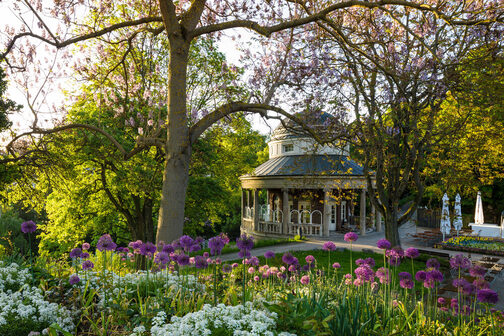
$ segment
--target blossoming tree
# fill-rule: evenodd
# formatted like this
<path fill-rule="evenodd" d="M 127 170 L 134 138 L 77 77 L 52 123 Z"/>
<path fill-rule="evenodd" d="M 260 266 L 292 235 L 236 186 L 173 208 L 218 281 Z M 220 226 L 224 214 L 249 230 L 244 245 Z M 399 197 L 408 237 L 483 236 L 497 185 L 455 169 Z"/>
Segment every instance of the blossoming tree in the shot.
<path fill-rule="evenodd" d="M 201 0 L 183 1 L 162 0 L 156 1 L 130 1 L 126 4 L 107 1 L 93 1 L 83 4 L 70 1 L 58 1 L 48 9 L 39 0 L 13 4 L 12 8 L 22 17 L 27 11 L 30 15 L 30 21 L 36 22 L 35 27 L 24 25 L 20 31 L 8 28 L 10 36 L 0 56 L 13 69 L 24 69 L 34 56 L 36 45 L 29 42 L 42 43 L 60 49 L 92 39 L 123 45 L 126 54 L 128 43 L 141 33 L 150 33 L 153 37 L 163 34 L 167 35 L 169 54 L 165 71 L 169 77 L 166 92 L 166 114 L 161 117 L 163 124 L 159 131 L 148 137 L 139 135 L 134 149 L 125 148 L 109 133 L 96 126 L 81 124 L 68 124 L 48 130 L 37 126 L 37 114 L 30 134 L 45 134 L 78 128 L 83 128 L 103 134 L 127 160 L 145 148 L 156 146 L 164 150 L 165 160 L 162 191 L 157 234 L 157 239 L 169 241 L 181 235 L 184 221 L 184 207 L 192 145 L 205 130 L 225 116 L 238 111 L 246 111 L 265 115 L 269 111 L 277 112 L 297 122 L 302 122 L 295 115 L 285 112 L 282 108 L 268 104 L 269 100 L 255 101 L 227 101 L 199 118 L 193 125 L 188 124 L 187 97 L 187 70 L 189 59 L 189 48 L 194 41 L 204 35 L 220 36 L 221 32 L 235 28 L 247 29 L 265 37 L 284 31 L 294 32 L 297 27 L 324 20 L 332 13 L 345 15 L 347 9 L 357 7 L 380 11 L 388 15 L 391 7 L 407 7 L 419 12 L 434 12 L 425 15 L 436 15 L 451 23 L 477 23 L 483 20 L 500 20 L 500 16 L 485 18 L 487 6 L 494 6 L 492 1 L 483 1 L 474 8 L 464 2 L 457 12 L 447 14 L 444 10 L 452 10 L 439 5 L 447 1 L 427 1 L 423 3 L 415 1 L 393 0 L 369 1 L 349 0 L 335 1 L 285 1 L 281 0 L 262 2 L 242 0 L 214 1 Z M 61 22 L 56 29 L 55 22 Z M 342 32 L 344 38 L 349 32 Z"/>

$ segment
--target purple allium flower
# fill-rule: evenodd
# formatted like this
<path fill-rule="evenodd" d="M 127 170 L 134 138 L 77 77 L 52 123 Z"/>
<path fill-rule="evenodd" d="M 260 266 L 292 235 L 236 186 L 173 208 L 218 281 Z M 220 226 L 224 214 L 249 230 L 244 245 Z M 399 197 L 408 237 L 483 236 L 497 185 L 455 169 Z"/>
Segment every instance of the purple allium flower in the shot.
<path fill-rule="evenodd" d="M 253 241 L 253 237 L 242 234 L 236 241 L 236 246 L 241 250 L 246 251 L 250 251 L 253 247 L 254 243 Z"/>
<path fill-rule="evenodd" d="M 85 252 L 83 252 L 80 257 L 82 259 L 88 259 L 90 257 L 89 253 Z"/>
<path fill-rule="evenodd" d="M 116 248 L 117 246 L 118 245 L 114 243 L 110 235 L 109 234 L 105 234 L 99 238 L 97 245 L 97 249 L 100 251 L 114 251 Z"/>
<path fill-rule="evenodd" d="M 255 278 L 253 278 L 255 282 L 257 282 L 261 279 L 260 278 L 257 274 L 256 276 L 253 277 Z"/>
<path fill-rule="evenodd" d="M 381 249 L 390 249 L 391 247 L 391 243 L 386 239 L 379 239 L 377 243 L 377 247 Z"/>
<path fill-rule="evenodd" d="M 489 285 L 487 281 L 483 278 L 478 278 L 473 281 L 473 285 L 474 285 L 476 289 L 488 289 L 489 287 Z"/>
<path fill-rule="evenodd" d="M 304 285 L 308 285 L 310 283 L 310 279 L 309 276 L 305 275 L 301 277 L 300 282 Z"/>
<path fill-rule="evenodd" d="M 228 264 L 224 264 L 222 267 L 222 271 L 225 273 L 230 273 L 232 270 L 232 266 Z"/>
<path fill-rule="evenodd" d="M 239 258 L 247 258 L 251 256 L 250 251 L 246 250 L 240 250 L 238 253 Z"/>
<path fill-rule="evenodd" d="M 390 282 L 390 278 L 388 269 L 382 267 L 378 269 L 375 274 L 379 279 L 382 284 L 388 283 Z"/>
<path fill-rule="evenodd" d="M 94 264 L 89 260 L 85 260 L 82 264 L 82 269 L 85 270 L 89 270 L 94 268 Z"/>
<path fill-rule="evenodd" d="M 223 233 L 222 232 L 219 236 L 223 241 L 225 245 L 229 243 L 230 241 L 230 240 L 227 234 Z"/>
<path fill-rule="evenodd" d="M 288 252 L 286 252 L 282 257 L 282 262 L 283 262 L 288 265 L 289 265 L 293 264 L 294 260 L 294 258 L 292 254 Z"/>
<path fill-rule="evenodd" d="M 393 249 L 392 250 L 388 250 L 386 251 L 386 255 L 388 259 L 389 264 L 392 266 L 399 266 L 401 262 L 401 256 L 398 251 L 399 250 Z"/>
<path fill-rule="evenodd" d="M 31 220 L 24 222 L 21 225 L 21 231 L 24 233 L 32 233 L 36 231 L 37 227 L 36 223 Z"/>
<path fill-rule="evenodd" d="M 175 251 L 174 250 L 174 249 L 172 245 L 170 244 L 165 244 L 162 249 L 162 252 L 168 253 L 169 254 Z"/>
<path fill-rule="evenodd" d="M 362 265 L 364 266 L 359 266 L 359 267 L 355 269 L 354 273 L 355 273 L 357 278 L 363 280 L 361 281 L 371 282 L 375 278 L 373 270 L 366 264 Z"/>
<path fill-rule="evenodd" d="M 253 274 L 255 272 L 255 268 L 251 266 L 251 267 L 248 268 L 248 272 L 249 274 Z"/>
<path fill-rule="evenodd" d="M 221 252 L 225 245 L 224 241 L 222 239 L 220 236 L 216 236 L 209 239 L 208 246 L 210 249 L 210 253 L 213 255 L 220 255 Z"/>
<path fill-rule="evenodd" d="M 444 305 L 446 304 L 446 299 L 442 297 L 439 297 L 437 301 L 439 303 L 437 304 Z"/>
<path fill-rule="evenodd" d="M 462 291 L 465 287 L 469 285 L 469 283 L 466 279 L 462 278 L 457 278 L 452 281 L 452 284 L 453 286 L 458 288 L 459 292 L 463 292 Z"/>
<path fill-rule="evenodd" d="M 80 279 L 77 274 L 74 274 L 69 277 L 69 281 L 70 285 L 74 285 L 78 283 L 79 281 L 80 283 Z"/>
<path fill-rule="evenodd" d="M 400 280 L 400 287 L 404 288 L 405 289 L 412 289 L 414 287 L 414 283 L 412 279 L 410 278 L 404 278 Z"/>
<path fill-rule="evenodd" d="M 442 281 L 444 277 L 442 273 L 439 270 L 435 269 L 431 269 L 431 270 L 426 272 L 426 279 L 431 279 L 436 282 L 440 282 Z"/>
<path fill-rule="evenodd" d="M 431 279 L 428 279 L 428 278 L 423 282 L 423 286 L 426 288 L 434 288 L 435 286 L 435 281 Z"/>
<path fill-rule="evenodd" d="M 202 244 L 197 241 L 199 240 L 195 240 L 193 244 L 189 247 L 189 252 L 195 252 L 201 250 L 201 245 L 199 244 Z"/>
<path fill-rule="evenodd" d="M 82 244 L 82 250 L 86 251 L 90 249 L 90 244 L 86 242 Z"/>
<path fill-rule="evenodd" d="M 344 240 L 348 242 L 353 242 L 357 241 L 358 237 L 358 235 L 354 232 L 349 232 L 344 235 Z"/>
<path fill-rule="evenodd" d="M 292 264 L 294 265 L 290 265 L 288 269 L 290 272 L 296 272 L 297 268 L 296 269 L 296 265 Z"/>
<path fill-rule="evenodd" d="M 427 273 L 425 271 L 421 270 L 416 273 L 415 278 L 417 281 L 421 282 L 425 281 L 427 277 Z"/>
<path fill-rule="evenodd" d="M 265 251 L 264 257 L 267 259 L 271 259 L 275 257 L 275 253 L 272 251 L 267 251 L 266 253 Z"/>
<path fill-rule="evenodd" d="M 415 248 L 411 247 L 405 250 L 405 255 L 406 257 L 414 259 L 418 257 L 419 255 L 419 251 Z"/>
<path fill-rule="evenodd" d="M 468 269 L 471 265 L 471 263 L 469 259 L 463 255 L 461 253 L 450 259 L 450 264 L 451 268 L 456 269 Z"/>
<path fill-rule="evenodd" d="M 332 251 L 336 250 L 336 246 L 332 241 L 328 241 L 324 243 L 323 248 L 324 250 L 328 251 Z"/>
<path fill-rule="evenodd" d="M 260 262 L 258 258 L 254 256 L 249 259 L 249 264 L 253 266 L 258 266 Z"/>
<path fill-rule="evenodd" d="M 208 263 L 206 259 L 202 256 L 196 256 L 195 259 L 195 267 L 198 269 L 206 269 L 208 267 Z"/>
<path fill-rule="evenodd" d="M 177 256 L 177 260 L 176 260 L 179 266 L 185 266 L 189 264 L 189 256 L 182 252 Z"/>
<path fill-rule="evenodd" d="M 499 300 L 498 293 L 490 289 L 482 289 L 477 291 L 477 298 L 479 302 L 483 303 L 496 304 Z"/>
<path fill-rule="evenodd" d="M 140 248 L 140 254 L 145 256 L 152 257 L 157 250 L 157 246 L 150 242 L 147 242 L 143 244 L 142 245 Z"/>
<path fill-rule="evenodd" d="M 82 253 L 82 252 L 81 248 L 77 248 L 79 247 L 72 249 L 70 253 L 69 254 L 70 258 L 74 259 L 79 258 L 81 257 Z"/>
<path fill-rule="evenodd" d="M 340 263 L 336 262 L 335 263 L 334 262 L 332 266 L 335 270 L 336 269 L 342 268 L 341 267 Z"/>
<path fill-rule="evenodd" d="M 170 262 L 170 259 L 168 253 L 164 252 L 160 252 L 156 253 L 154 260 L 155 263 L 159 265 L 165 265 Z"/>
<path fill-rule="evenodd" d="M 203 255 L 203 257 L 208 258 L 209 258 L 210 255 L 209 252 L 204 252 Z"/>
<path fill-rule="evenodd" d="M 431 268 L 438 269 L 440 268 L 440 264 L 438 260 L 434 258 L 431 258 L 427 260 L 426 265 L 427 268 Z"/>
<path fill-rule="evenodd" d="M 178 239 L 181 247 L 183 248 L 185 252 L 189 252 L 192 245 L 193 245 L 194 241 L 190 236 L 184 235 Z"/>
<path fill-rule="evenodd" d="M 137 252 L 138 252 L 140 248 L 143 244 L 144 243 L 140 240 L 138 240 L 134 242 L 131 242 L 127 245 L 131 248 Z"/>
<path fill-rule="evenodd" d="M 482 278 L 484 277 L 486 273 L 486 269 L 478 265 L 474 265 L 474 266 L 470 268 L 469 272 L 472 277 L 478 278 Z"/>
<path fill-rule="evenodd" d="M 315 257 L 311 255 L 309 255 L 305 257 L 305 261 L 309 264 L 313 264 L 315 261 Z"/>
<path fill-rule="evenodd" d="M 400 280 L 401 279 L 412 279 L 412 275 L 410 273 L 406 272 L 401 272 L 398 275 Z"/>

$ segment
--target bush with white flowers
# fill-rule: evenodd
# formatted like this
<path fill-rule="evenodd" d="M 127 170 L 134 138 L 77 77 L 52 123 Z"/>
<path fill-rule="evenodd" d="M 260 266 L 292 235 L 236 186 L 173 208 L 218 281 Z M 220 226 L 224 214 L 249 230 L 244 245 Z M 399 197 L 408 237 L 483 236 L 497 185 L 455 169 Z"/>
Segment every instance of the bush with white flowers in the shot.
<path fill-rule="evenodd" d="M 17 290 L 25 284 L 30 282 L 31 278 L 29 269 L 21 267 L 17 263 L 12 263 L 8 264 L 0 260 L 0 291 L 13 290 Z"/>
<path fill-rule="evenodd" d="M 54 323 L 57 323 L 63 330 L 71 332 L 75 328 L 70 311 L 63 307 L 45 300 L 41 290 L 25 284 L 19 291 L 0 291 L 0 335 L 16 335 L 27 334 L 31 331 L 42 331 Z"/>
<path fill-rule="evenodd" d="M 245 306 L 241 305 L 235 306 L 228 306 L 221 304 L 214 307 L 207 304 L 203 306 L 202 310 L 188 314 L 182 317 L 173 316 L 169 324 L 166 323 L 166 314 L 162 311 L 152 320 L 151 336 L 183 336 L 223 335 L 234 335 L 238 336 L 253 335 L 277 335 L 286 336 L 293 335 L 285 332 L 278 333 L 275 331 L 276 325 L 276 314 L 260 310 L 254 309 L 251 302 L 247 302 Z M 141 333 L 136 333 L 132 335 L 141 335 Z"/>

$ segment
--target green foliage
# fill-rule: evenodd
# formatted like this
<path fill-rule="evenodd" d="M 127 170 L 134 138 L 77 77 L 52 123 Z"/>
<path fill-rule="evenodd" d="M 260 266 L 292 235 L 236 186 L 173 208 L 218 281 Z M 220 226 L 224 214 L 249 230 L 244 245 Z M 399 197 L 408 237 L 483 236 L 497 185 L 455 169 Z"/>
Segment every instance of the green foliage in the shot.
<path fill-rule="evenodd" d="M 28 245 L 28 241 L 25 236 L 21 231 L 21 224 L 25 221 L 17 215 L 12 209 L 8 209 L 8 210 L 0 214 L 0 244 L 2 247 L 4 252 L 11 253 L 18 251 L 27 251 Z"/>

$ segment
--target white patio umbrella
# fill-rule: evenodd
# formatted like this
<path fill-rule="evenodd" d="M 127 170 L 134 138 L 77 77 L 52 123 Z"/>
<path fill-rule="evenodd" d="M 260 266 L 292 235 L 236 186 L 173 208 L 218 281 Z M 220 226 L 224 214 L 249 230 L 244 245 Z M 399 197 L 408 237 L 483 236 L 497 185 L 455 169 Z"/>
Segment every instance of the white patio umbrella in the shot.
<path fill-rule="evenodd" d="M 461 198 L 459 194 L 457 194 L 455 199 L 454 214 L 453 226 L 457 232 L 457 237 L 459 234 L 459 232 L 463 226 L 461 208 Z"/>
<path fill-rule="evenodd" d="M 478 191 L 476 203 L 475 212 L 475 224 L 484 224 L 484 219 L 482 202 L 481 197 L 481 192 Z"/>
<path fill-rule="evenodd" d="M 449 199 L 446 193 L 445 193 L 442 200 L 443 200 L 443 204 L 441 214 L 440 228 L 441 232 L 443 235 L 443 242 L 445 239 L 445 235 L 449 234 L 451 230 L 451 226 L 449 212 Z"/>

